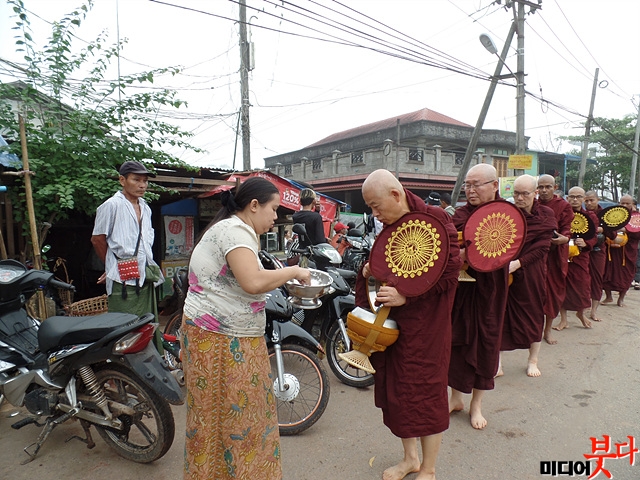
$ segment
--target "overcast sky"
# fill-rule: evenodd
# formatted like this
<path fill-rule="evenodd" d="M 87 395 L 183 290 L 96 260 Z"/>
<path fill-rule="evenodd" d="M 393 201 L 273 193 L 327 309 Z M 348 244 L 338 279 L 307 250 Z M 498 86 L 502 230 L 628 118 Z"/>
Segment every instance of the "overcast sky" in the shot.
<path fill-rule="evenodd" d="M 385 0 L 294 0 L 285 4 L 276 0 L 247 0 L 251 37 L 255 51 L 255 68 L 249 75 L 252 168 L 263 168 L 263 158 L 303 148 L 336 132 L 424 108 L 428 108 L 474 126 L 490 83 L 485 80 L 495 69 L 497 57 L 487 52 L 478 39 L 480 33 L 489 33 L 500 52 L 512 20 L 512 11 L 490 0 Z M 191 142 L 209 153 L 173 152 L 192 165 L 222 168 L 232 168 L 237 117 L 240 103 L 238 28 L 238 3 L 226 0 L 166 0 L 194 10 L 190 10 L 148 0 L 98 0 L 76 34 L 87 42 L 106 29 L 110 39 L 127 38 L 120 65 L 122 74 L 138 72 L 153 67 L 184 66 L 183 75 L 158 79 L 157 85 L 175 87 L 190 106 L 178 118 L 167 119 L 196 134 Z M 640 16 L 640 0 L 543 0 L 540 11 L 526 17 L 525 36 L 526 90 L 552 103 L 527 97 L 525 111 L 526 132 L 531 150 L 569 151 L 574 146 L 555 140 L 560 135 L 581 135 L 589 106 L 595 70 L 600 68 L 594 115 L 609 118 L 636 115 L 640 80 L 638 20 Z M 81 4 L 78 0 L 24 0 L 36 40 L 41 43 L 50 35 L 51 23 Z M 516 131 L 515 87 L 498 85 L 484 128 Z M 22 56 L 15 51 L 12 11 L 5 0 L 0 0 L 0 58 L 20 62 Z M 516 72 L 515 37 L 506 64 Z M 16 79 L 0 61 L 0 79 L 4 82 Z M 238 138 L 236 169 L 242 168 L 241 142 Z M 332 19 L 343 24 L 342 31 L 327 25 Z M 446 62 L 448 70 L 424 64 Z M 118 78 L 115 63 L 109 75 Z M 365 38 L 353 36 L 357 29 Z M 308 16 L 299 16 L 301 6 Z"/>

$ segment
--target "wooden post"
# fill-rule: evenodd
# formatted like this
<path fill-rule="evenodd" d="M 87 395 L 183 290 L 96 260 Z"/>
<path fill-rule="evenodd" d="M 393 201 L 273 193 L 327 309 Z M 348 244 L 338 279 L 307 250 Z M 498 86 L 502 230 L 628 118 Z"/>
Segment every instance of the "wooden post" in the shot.
<path fill-rule="evenodd" d="M 26 131 L 23 117 L 19 113 L 19 124 L 21 144 L 25 191 L 25 196 L 30 225 L 31 241 L 33 249 L 34 261 L 34 268 L 38 270 L 42 269 L 42 264 L 35 217 L 35 213 L 33 201 L 31 182 L 31 177 L 32 173 L 29 169 L 28 153 L 26 139 Z M 46 307 L 43 291 L 38 291 L 38 302 L 41 316 L 46 318 Z"/>

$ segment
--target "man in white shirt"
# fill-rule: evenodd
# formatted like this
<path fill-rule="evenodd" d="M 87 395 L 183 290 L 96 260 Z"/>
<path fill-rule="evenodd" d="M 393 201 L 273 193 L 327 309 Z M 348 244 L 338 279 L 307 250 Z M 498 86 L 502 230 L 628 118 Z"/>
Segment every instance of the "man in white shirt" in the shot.
<path fill-rule="evenodd" d="M 151 210 L 143 198 L 148 186 L 148 177 L 156 177 L 147 170 L 145 166 L 135 161 L 127 161 L 119 168 L 119 180 L 123 188 L 98 207 L 91 241 L 99 257 L 105 264 L 105 273 L 99 278 L 98 283 L 106 282 L 106 291 L 109 296 L 109 311 L 130 313 L 141 315 L 151 311 L 157 316 L 157 301 L 154 287 L 164 283 L 164 278 L 153 258 L 152 247 L 154 239 L 154 232 L 151 222 Z"/>

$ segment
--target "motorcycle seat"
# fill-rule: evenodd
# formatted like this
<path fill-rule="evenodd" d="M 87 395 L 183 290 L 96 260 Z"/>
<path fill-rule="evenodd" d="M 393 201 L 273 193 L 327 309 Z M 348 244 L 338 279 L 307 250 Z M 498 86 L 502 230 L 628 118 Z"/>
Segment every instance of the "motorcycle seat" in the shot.
<path fill-rule="evenodd" d="M 99 315 L 82 317 L 60 316 L 50 317 L 43 321 L 38 330 L 38 342 L 41 352 L 49 352 L 52 348 L 94 342 L 102 338 L 115 330 L 129 325 L 133 326 L 144 323 L 139 321 L 137 315 L 125 313 L 104 313 Z"/>
<path fill-rule="evenodd" d="M 357 276 L 357 272 L 340 268 L 336 268 L 336 271 L 346 280 L 355 279 Z"/>

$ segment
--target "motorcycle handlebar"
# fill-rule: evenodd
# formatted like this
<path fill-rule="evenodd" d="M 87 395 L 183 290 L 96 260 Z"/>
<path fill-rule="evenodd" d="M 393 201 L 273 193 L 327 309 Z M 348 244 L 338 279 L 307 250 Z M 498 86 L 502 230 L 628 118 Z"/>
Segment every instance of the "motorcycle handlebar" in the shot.
<path fill-rule="evenodd" d="M 61 281 L 54 278 L 52 278 L 48 283 L 49 286 L 66 290 L 75 291 L 75 286 Z"/>

